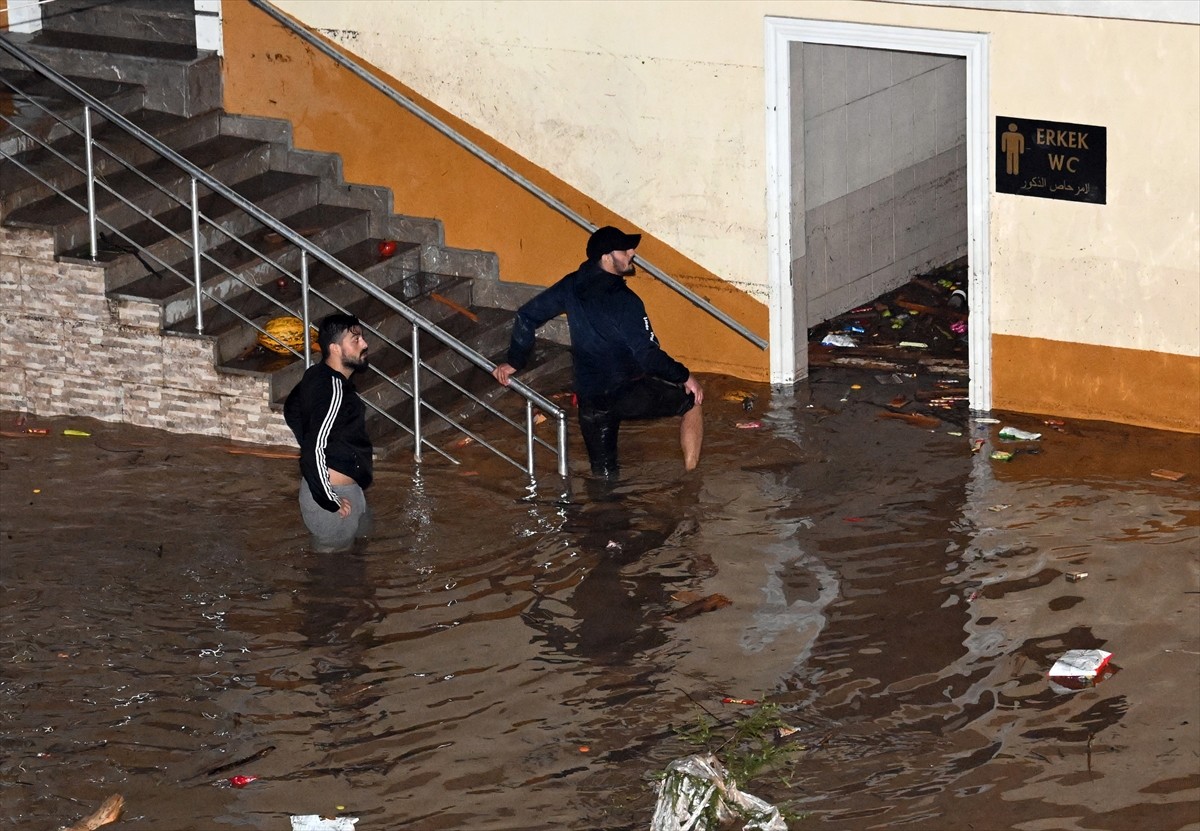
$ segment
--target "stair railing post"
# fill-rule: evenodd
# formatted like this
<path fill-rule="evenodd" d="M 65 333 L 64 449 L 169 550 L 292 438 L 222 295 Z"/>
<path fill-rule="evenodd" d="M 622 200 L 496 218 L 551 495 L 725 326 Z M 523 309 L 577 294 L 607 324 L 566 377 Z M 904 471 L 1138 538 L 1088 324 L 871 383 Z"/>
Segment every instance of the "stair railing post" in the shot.
<path fill-rule="evenodd" d="M 419 376 L 420 367 L 419 336 L 419 328 L 414 321 L 412 328 L 411 350 L 412 360 L 412 389 L 413 413 L 414 460 L 420 463 L 422 456 L 421 407 Z"/>
<path fill-rule="evenodd" d="M 196 333 L 203 334 L 202 290 L 200 236 L 198 196 L 198 186 L 196 178 L 192 176 L 190 189 L 191 203 L 193 263 L 193 272 L 195 293 L 196 315 Z"/>
<path fill-rule="evenodd" d="M 531 480 L 534 478 L 534 417 L 533 404 L 531 400 L 526 399 L 525 403 L 526 419 L 526 470 Z"/>
<path fill-rule="evenodd" d="M 310 326 L 310 309 L 308 259 L 307 252 L 302 248 L 300 252 L 300 273 L 302 304 L 302 310 L 304 338 L 303 342 L 305 365 L 306 369 L 312 365 L 312 350 Z"/>
<path fill-rule="evenodd" d="M 565 412 L 560 412 L 557 420 L 558 444 L 558 475 L 565 478 L 568 474 L 567 461 L 567 422 Z"/>
<path fill-rule="evenodd" d="M 90 258 L 95 262 L 98 254 L 97 225 L 95 195 L 95 184 L 91 108 L 89 104 L 84 106 L 84 130 L 87 200 Z"/>

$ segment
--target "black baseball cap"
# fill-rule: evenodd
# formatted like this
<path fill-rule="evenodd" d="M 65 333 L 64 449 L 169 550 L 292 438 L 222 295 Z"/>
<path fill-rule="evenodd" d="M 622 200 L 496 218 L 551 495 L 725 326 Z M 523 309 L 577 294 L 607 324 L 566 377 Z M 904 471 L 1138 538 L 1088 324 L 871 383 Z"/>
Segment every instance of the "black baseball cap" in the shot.
<path fill-rule="evenodd" d="M 627 234 L 612 226 L 602 226 L 591 234 L 587 243 L 586 253 L 589 260 L 594 260 L 613 251 L 623 251 L 636 248 L 640 244 L 641 234 Z"/>

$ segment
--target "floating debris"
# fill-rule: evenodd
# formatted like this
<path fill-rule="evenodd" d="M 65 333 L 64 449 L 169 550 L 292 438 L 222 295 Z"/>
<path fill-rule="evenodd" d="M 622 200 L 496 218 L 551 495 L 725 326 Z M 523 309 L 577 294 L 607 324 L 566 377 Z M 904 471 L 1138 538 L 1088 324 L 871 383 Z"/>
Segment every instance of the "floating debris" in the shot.
<path fill-rule="evenodd" d="M 685 606 L 667 616 L 676 621 L 685 620 L 698 615 L 730 606 L 733 602 L 723 594 L 715 593 L 689 603 Z"/>
<path fill-rule="evenodd" d="M 91 815 L 70 826 L 63 829 L 63 831 L 94 831 L 102 826 L 118 821 L 124 806 L 124 797 L 119 794 L 114 794 L 105 800 L 100 807 Z"/>
<path fill-rule="evenodd" d="M 744 831 L 788 831 L 778 808 L 738 788 L 734 779 L 714 755 L 705 753 L 674 760 L 667 766 L 666 774 L 657 786 L 658 798 L 649 831 L 716 831 L 736 819 Z"/>
<path fill-rule="evenodd" d="M 1104 671 L 1109 665 L 1112 654 L 1106 651 L 1097 649 L 1081 649 L 1067 651 L 1054 664 L 1048 674 L 1051 685 L 1057 692 L 1069 692 L 1093 686 L 1108 676 Z"/>
<path fill-rule="evenodd" d="M 857 342 L 849 335 L 837 333 L 829 333 L 821 340 L 821 345 L 848 348 L 853 348 L 858 346 Z"/>
<path fill-rule="evenodd" d="M 1025 431 L 1011 426 L 1005 426 L 999 432 L 999 438 L 1012 441 L 1035 441 L 1041 439 L 1042 434 Z"/>
<path fill-rule="evenodd" d="M 291 831 L 354 831 L 354 827 L 359 819 L 355 817 L 327 817 L 319 815 L 294 815 L 290 817 L 291 823 Z"/>

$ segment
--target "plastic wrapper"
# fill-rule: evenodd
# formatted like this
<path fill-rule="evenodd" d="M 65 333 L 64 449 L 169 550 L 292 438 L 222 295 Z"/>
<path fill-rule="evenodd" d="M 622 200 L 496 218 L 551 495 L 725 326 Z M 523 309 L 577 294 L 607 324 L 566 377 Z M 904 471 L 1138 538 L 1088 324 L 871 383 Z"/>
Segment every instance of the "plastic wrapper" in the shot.
<path fill-rule="evenodd" d="M 1005 426 L 999 432 L 999 438 L 1012 441 L 1033 441 L 1040 440 L 1042 434 L 1022 430 L 1009 426 Z"/>
<path fill-rule="evenodd" d="M 649 831 L 715 831 L 731 820 L 740 820 L 742 831 L 788 831 L 777 807 L 738 789 L 728 773 L 712 754 L 698 754 L 673 761 L 668 765 L 665 778 L 658 786 L 658 798 Z"/>
<path fill-rule="evenodd" d="M 318 815 L 292 815 L 291 820 L 291 831 L 355 831 L 355 825 L 359 819 L 355 817 L 325 817 Z"/>
<path fill-rule="evenodd" d="M 821 340 L 821 345 L 832 346 L 847 348 L 857 347 L 858 345 L 854 338 L 848 335 L 837 333 L 829 333 Z"/>
<path fill-rule="evenodd" d="M 1095 685 L 1113 671 L 1108 668 L 1112 653 L 1096 649 L 1069 650 L 1058 659 L 1047 674 L 1051 689 L 1060 694 L 1081 690 Z"/>

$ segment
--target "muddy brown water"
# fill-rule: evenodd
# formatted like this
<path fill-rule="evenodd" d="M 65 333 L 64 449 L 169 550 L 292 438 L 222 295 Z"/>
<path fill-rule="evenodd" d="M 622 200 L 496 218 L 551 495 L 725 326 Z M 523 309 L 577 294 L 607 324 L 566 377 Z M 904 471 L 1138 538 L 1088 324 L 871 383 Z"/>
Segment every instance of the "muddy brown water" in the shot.
<path fill-rule="evenodd" d="M 127 799 L 120 830 L 288 829 L 294 814 L 359 817 L 357 829 L 542 829 L 600 831 L 649 828 L 657 771 L 698 749 L 679 736 L 703 711 L 728 722 L 752 709 L 720 702 L 726 696 L 774 703 L 803 749 L 749 782 L 745 789 L 792 812 L 790 829 L 1200 829 L 1200 448 L 1196 437 L 1083 421 L 1051 429 L 1034 416 L 1000 416 L 1004 424 L 1045 432 L 1037 453 L 995 463 L 998 424 L 948 423 L 931 430 L 879 418 L 879 406 L 904 390 L 851 371 L 823 371 L 788 395 L 714 376 L 708 379 L 706 454 L 698 472 L 681 475 L 672 424 L 641 425 L 623 432 L 624 478 L 612 489 L 581 478 L 530 487 L 506 464 L 468 456 L 461 468 L 434 460 L 385 459 L 370 494 L 380 533 L 358 555 L 312 555 L 295 506 L 295 461 L 227 453 L 225 442 L 73 418 L 29 419 L 49 436 L 16 435 L 18 413 L 0 413 L 0 765 L 0 826 L 41 831 L 79 820 L 113 792 Z M 1045 676 L 1058 654 L 1081 647 L 1112 651 L 1114 674 L 1093 687 L 1063 694 Z M 680 592 L 726 595 L 733 604 L 683 621 L 669 618 Z M 1161 467 L 1186 473 L 1180 482 L 1150 476 Z M 260 777 L 240 790 L 227 781 L 236 774 Z M 740 390 L 757 396 L 749 414 L 736 399 Z M 576 469 L 583 452 L 572 423 Z"/>

